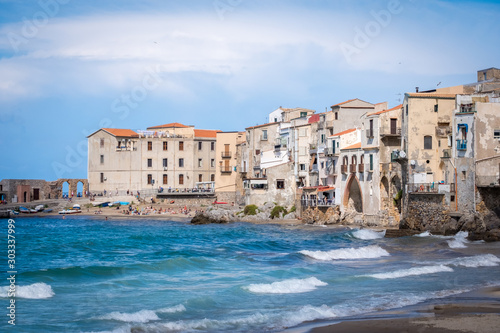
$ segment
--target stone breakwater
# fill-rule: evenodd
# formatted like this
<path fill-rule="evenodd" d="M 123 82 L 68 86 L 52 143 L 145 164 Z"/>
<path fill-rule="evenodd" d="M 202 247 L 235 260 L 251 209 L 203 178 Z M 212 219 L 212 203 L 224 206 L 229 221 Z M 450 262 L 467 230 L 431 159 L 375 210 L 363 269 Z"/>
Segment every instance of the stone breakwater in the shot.
<path fill-rule="evenodd" d="M 297 219 L 297 216 L 295 212 L 290 213 L 286 215 L 280 214 L 280 216 L 273 219 L 271 217 L 271 212 L 275 205 L 273 204 L 267 204 L 262 207 L 259 207 L 255 215 L 245 215 L 243 212 L 243 208 L 226 205 L 217 205 L 208 207 L 205 212 L 196 214 L 190 222 L 194 224 L 206 224 L 215 223 L 215 224 L 244 221 L 245 222 L 266 222 Z"/>

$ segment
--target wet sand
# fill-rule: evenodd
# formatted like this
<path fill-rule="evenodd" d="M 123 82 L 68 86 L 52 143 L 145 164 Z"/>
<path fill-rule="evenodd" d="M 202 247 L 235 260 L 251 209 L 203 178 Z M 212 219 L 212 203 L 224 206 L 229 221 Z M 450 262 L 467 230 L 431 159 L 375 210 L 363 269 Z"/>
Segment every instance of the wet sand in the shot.
<path fill-rule="evenodd" d="M 406 308 L 369 315 L 365 318 L 347 320 L 339 323 L 323 326 L 319 323 L 315 323 L 309 326 L 317 326 L 313 328 L 303 327 L 302 332 L 319 333 L 350 333 L 369 332 L 373 333 L 392 332 L 421 333 L 434 333 L 441 332 L 445 333 L 458 332 L 496 333 L 500 331 L 500 287 L 491 287 L 478 290 L 441 299 Z"/>

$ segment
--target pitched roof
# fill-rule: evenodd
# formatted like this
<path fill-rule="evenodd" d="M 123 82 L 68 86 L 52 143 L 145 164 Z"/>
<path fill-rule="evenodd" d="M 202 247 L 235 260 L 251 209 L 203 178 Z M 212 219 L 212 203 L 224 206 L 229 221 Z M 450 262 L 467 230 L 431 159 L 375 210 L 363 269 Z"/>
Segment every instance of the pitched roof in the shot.
<path fill-rule="evenodd" d="M 320 114 L 313 114 L 313 116 L 312 114 L 308 120 L 308 124 L 319 122 L 320 118 Z"/>
<path fill-rule="evenodd" d="M 194 129 L 194 136 L 197 137 L 212 138 L 216 138 L 216 134 L 222 131 L 218 130 L 210 130 Z"/>
<path fill-rule="evenodd" d="M 361 142 L 359 142 L 357 143 L 352 145 L 341 149 L 342 150 L 357 149 L 361 148 Z"/>
<path fill-rule="evenodd" d="M 329 137 L 334 137 L 339 136 L 350 133 L 356 131 L 356 128 L 352 128 L 354 129 L 349 129 L 332 135 Z"/>
<path fill-rule="evenodd" d="M 191 126 L 187 126 L 179 123 L 174 122 L 176 123 L 172 123 L 161 125 L 150 127 L 146 128 L 149 129 L 153 129 L 170 128 L 187 128 Z"/>
<path fill-rule="evenodd" d="M 331 106 L 333 109 L 333 107 L 342 105 L 353 101 L 357 99 L 351 99 Z"/>
<path fill-rule="evenodd" d="M 139 137 L 139 136 L 135 131 L 128 129 L 119 129 L 107 128 L 103 128 L 101 129 L 112 135 L 116 137 Z"/>
<path fill-rule="evenodd" d="M 263 127 L 271 125 L 276 125 L 280 123 L 274 122 L 270 123 L 268 123 L 260 125 L 258 125 L 250 127 L 245 128 L 246 130 L 249 129 L 253 129 L 261 127 Z"/>
<path fill-rule="evenodd" d="M 367 116 L 379 115 L 380 114 L 396 110 L 401 108 L 402 106 L 402 104 L 398 105 L 397 106 L 390 109 L 383 110 L 376 112 L 367 114 Z"/>

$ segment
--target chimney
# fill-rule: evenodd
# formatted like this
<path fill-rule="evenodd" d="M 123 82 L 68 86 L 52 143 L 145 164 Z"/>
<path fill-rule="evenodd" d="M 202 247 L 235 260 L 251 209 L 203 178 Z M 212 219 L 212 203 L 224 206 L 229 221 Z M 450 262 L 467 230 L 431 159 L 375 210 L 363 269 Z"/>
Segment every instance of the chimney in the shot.
<path fill-rule="evenodd" d="M 420 92 L 419 91 L 419 87 L 414 88 L 416 89 L 416 93 Z"/>

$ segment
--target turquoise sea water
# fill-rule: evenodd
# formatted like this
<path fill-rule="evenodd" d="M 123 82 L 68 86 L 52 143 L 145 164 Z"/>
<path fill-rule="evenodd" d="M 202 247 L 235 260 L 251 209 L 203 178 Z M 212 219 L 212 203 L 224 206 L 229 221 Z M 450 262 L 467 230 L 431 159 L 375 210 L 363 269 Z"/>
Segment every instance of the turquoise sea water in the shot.
<path fill-rule="evenodd" d="M 395 239 L 382 238 L 383 234 L 368 230 L 303 226 L 256 225 L 245 223 L 218 225 L 191 225 L 187 223 L 140 219 L 110 220 L 71 216 L 64 220 L 58 217 L 16 219 L 16 332 L 189 332 L 196 331 L 225 332 L 255 332 L 278 331 L 314 320 L 331 320 L 409 305 L 491 285 L 500 285 L 500 244 L 471 243 L 464 240 L 463 235 L 448 238 L 426 235 Z M 7 281 L 2 279 L 0 301 L 4 310 L 8 306 Z M 1 315 L 0 332 L 9 329 L 8 316 Z M 7 241 L 5 236 L 3 272 L 7 271 Z M 1 220 L 3 233 L 7 236 L 7 220 Z"/>

